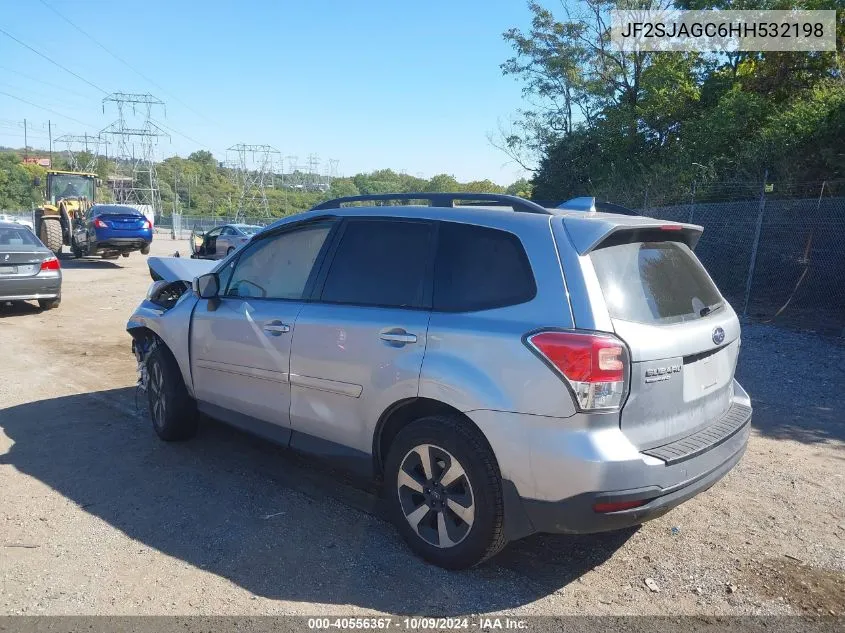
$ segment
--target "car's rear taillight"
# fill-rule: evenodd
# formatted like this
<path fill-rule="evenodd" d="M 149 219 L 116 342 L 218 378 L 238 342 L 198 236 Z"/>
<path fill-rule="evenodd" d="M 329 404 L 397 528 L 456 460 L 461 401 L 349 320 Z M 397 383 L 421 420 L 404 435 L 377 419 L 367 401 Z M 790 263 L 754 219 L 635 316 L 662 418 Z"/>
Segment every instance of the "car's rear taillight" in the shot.
<path fill-rule="evenodd" d="M 108 228 L 108 224 L 101 219 L 100 218 L 96 218 L 93 222 L 94 226 L 97 228 Z"/>
<path fill-rule="evenodd" d="M 41 271 L 50 270 L 59 270 L 60 268 L 59 260 L 55 257 L 52 257 L 42 261 L 40 268 Z"/>
<path fill-rule="evenodd" d="M 527 343 L 570 384 L 575 395 L 579 407 L 582 411 L 615 410 L 621 406 L 627 391 L 626 381 L 629 361 L 627 349 L 621 341 L 612 335 L 571 331 L 550 331 L 537 332 L 527 338 Z"/>
<path fill-rule="evenodd" d="M 144 220 L 144 221 L 142 224 L 142 228 L 145 229 L 150 229 L 152 226 L 149 220 Z"/>

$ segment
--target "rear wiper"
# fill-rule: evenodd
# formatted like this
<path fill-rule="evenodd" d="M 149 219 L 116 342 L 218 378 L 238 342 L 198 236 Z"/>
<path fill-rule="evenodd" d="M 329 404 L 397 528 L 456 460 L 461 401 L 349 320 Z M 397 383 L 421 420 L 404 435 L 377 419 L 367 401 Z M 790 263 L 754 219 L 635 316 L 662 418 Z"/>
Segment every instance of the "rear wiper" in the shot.
<path fill-rule="evenodd" d="M 724 302 L 719 302 L 710 306 L 706 306 L 702 308 L 699 312 L 699 317 L 704 317 L 706 316 L 716 309 L 721 308 Z"/>

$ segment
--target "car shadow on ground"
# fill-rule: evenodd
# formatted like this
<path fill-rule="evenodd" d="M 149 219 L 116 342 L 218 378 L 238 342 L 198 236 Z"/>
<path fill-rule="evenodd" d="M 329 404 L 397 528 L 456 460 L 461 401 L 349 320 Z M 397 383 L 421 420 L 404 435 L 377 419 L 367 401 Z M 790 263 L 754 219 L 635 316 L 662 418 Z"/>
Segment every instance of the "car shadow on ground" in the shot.
<path fill-rule="evenodd" d="M 750 395 L 754 411 L 751 425 L 764 436 L 781 440 L 792 440 L 807 444 L 815 444 L 830 441 L 845 442 L 845 417 L 842 413 L 845 405 L 845 340 L 792 331 L 766 324 L 744 324 L 743 341 L 736 372 L 737 379 Z"/>
<path fill-rule="evenodd" d="M 24 317 L 39 314 L 43 312 L 36 301 L 29 302 L 25 301 L 0 301 L 0 318 L 19 317 Z"/>
<path fill-rule="evenodd" d="M 135 389 L 127 388 L 37 401 L 0 410 L 0 426 L 13 443 L 0 462 L 43 482 L 86 511 L 147 546 L 227 579 L 257 595 L 274 599 L 359 606 L 398 614 L 465 614 L 513 609 L 560 590 L 606 560 L 628 540 L 635 530 L 585 537 L 535 536 L 513 544 L 496 558 L 470 571 L 450 572 L 431 566 L 414 557 L 384 518 L 382 503 L 372 491 L 353 485 L 324 466 L 314 467 L 305 458 L 217 423 L 206 421 L 194 441 L 166 444 L 157 440 L 143 411 L 135 414 Z"/>
<path fill-rule="evenodd" d="M 120 260 L 105 260 L 101 258 L 95 257 L 72 258 L 66 255 L 61 258 L 61 267 L 64 269 L 100 269 L 105 270 L 119 268 L 123 267 L 117 262 Z"/>

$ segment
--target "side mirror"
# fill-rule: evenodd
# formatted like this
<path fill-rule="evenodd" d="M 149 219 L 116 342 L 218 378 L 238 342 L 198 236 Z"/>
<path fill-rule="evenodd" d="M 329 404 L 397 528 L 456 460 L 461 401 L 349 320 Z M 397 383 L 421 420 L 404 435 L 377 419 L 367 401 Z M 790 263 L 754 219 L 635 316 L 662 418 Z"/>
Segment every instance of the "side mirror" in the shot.
<path fill-rule="evenodd" d="M 219 293 L 219 276 L 215 273 L 209 273 L 194 279 L 192 284 L 194 292 L 201 298 L 208 299 L 216 298 Z"/>

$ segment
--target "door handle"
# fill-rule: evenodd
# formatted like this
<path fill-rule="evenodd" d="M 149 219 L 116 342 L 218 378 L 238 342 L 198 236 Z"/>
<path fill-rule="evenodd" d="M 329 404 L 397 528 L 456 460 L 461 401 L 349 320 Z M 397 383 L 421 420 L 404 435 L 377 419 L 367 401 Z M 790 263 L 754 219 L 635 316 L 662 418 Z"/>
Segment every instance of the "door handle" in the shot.
<path fill-rule="evenodd" d="M 290 326 L 279 321 L 272 321 L 264 324 L 263 329 L 266 332 L 274 336 L 278 336 L 282 334 L 290 331 Z"/>
<path fill-rule="evenodd" d="M 391 328 L 380 332 L 380 339 L 386 342 L 403 345 L 417 342 L 417 336 L 409 333 L 401 328 Z"/>

